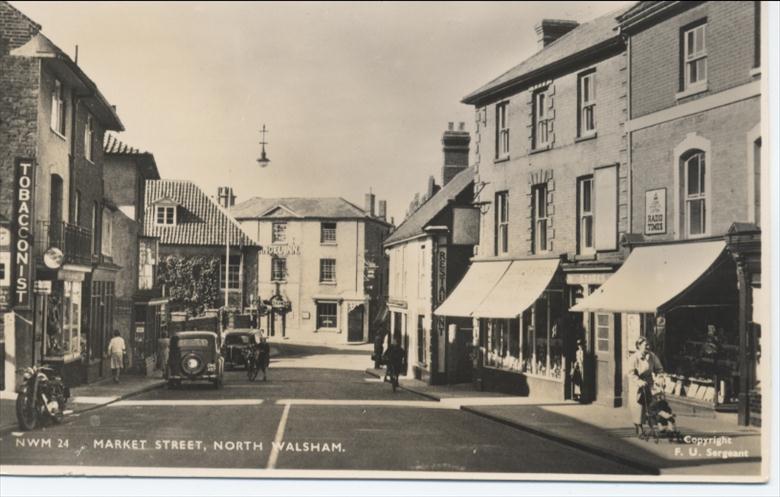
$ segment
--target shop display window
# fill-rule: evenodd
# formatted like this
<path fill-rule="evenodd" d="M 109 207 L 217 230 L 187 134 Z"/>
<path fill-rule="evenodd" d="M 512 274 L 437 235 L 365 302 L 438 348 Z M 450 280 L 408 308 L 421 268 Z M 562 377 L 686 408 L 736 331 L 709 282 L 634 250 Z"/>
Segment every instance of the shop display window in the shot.
<path fill-rule="evenodd" d="M 53 293 L 49 297 L 47 303 L 48 311 L 46 331 L 47 338 L 44 342 L 44 356 L 49 359 L 60 359 L 67 360 L 80 356 L 82 343 L 80 331 L 81 327 L 81 320 L 82 282 L 64 281 L 55 283 Z"/>

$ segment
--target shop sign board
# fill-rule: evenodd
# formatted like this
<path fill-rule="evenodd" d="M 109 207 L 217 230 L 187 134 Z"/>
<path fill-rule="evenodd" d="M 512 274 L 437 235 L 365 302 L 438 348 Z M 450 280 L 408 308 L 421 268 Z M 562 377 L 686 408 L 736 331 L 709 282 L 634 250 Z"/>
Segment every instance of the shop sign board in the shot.
<path fill-rule="evenodd" d="M 14 307 L 19 310 L 27 310 L 31 308 L 33 286 L 32 282 L 33 256 L 33 232 L 32 228 L 34 195 L 34 169 L 32 161 L 27 159 L 16 159 L 16 169 L 13 207 L 12 230 L 12 272 L 11 293 Z"/>
<path fill-rule="evenodd" d="M 645 234 L 650 235 L 665 234 L 667 230 L 666 225 L 666 188 L 660 188 L 646 191 L 645 206 Z"/>
<path fill-rule="evenodd" d="M 287 245 L 271 245 L 262 247 L 260 251 L 260 255 L 268 255 L 280 257 L 284 257 L 292 255 L 300 255 L 301 251 L 299 245 L 295 244 L 289 244 Z"/>

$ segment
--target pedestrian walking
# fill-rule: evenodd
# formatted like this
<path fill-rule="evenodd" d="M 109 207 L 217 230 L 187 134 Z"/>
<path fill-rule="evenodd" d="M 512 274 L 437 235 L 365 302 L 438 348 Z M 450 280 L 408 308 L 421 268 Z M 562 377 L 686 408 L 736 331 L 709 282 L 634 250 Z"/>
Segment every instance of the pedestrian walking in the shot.
<path fill-rule="evenodd" d="M 257 347 L 258 347 L 258 365 L 259 369 L 263 372 L 263 381 L 267 381 L 267 372 L 270 362 L 270 345 L 267 340 L 267 339 L 264 335 L 260 337 L 260 342 Z"/>
<path fill-rule="evenodd" d="M 384 343 L 385 335 L 384 331 L 380 330 L 377 334 L 374 341 L 374 346 L 372 356 L 374 363 L 374 368 L 379 369 L 382 364 L 382 358 L 384 350 Z"/>
<path fill-rule="evenodd" d="M 640 337 L 636 342 L 636 350 L 629 360 L 628 368 L 629 374 L 629 409 L 637 434 L 641 434 L 646 405 L 649 401 L 654 383 L 654 375 L 663 373 L 663 366 L 657 356 L 649 350 L 646 338 Z"/>
<path fill-rule="evenodd" d="M 393 391 L 395 391 L 399 385 L 398 380 L 399 376 L 403 370 L 405 355 L 405 351 L 397 339 L 394 339 L 392 343 L 385 352 L 383 358 L 387 367 L 385 379 L 389 376 L 393 387 Z"/>
<path fill-rule="evenodd" d="M 126 351 L 125 341 L 120 335 L 119 330 L 114 330 L 114 336 L 110 341 L 108 347 L 108 353 L 113 376 L 113 380 L 115 383 L 119 383 L 120 372 L 123 367 L 123 363 Z"/>
<path fill-rule="evenodd" d="M 160 366 L 162 373 L 163 378 L 167 378 L 168 374 L 168 364 L 170 348 L 170 339 L 165 331 L 162 331 L 160 339 L 158 341 L 158 351 L 160 359 Z"/>
<path fill-rule="evenodd" d="M 585 375 L 585 358 L 584 341 L 581 339 L 577 339 L 577 349 L 575 353 L 575 357 L 572 374 L 572 396 L 573 400 L 581 402 L 584 400 L 583 391 L 583 387 Z"/>

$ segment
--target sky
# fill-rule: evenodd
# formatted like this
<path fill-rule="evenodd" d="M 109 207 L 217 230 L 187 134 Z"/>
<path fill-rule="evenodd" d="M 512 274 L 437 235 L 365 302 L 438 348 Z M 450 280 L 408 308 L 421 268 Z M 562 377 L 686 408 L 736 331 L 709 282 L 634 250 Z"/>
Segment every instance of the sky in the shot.
<path fill-rule="evenodd" d="M 534 27 L 542 18 L 571 19 L 584 22 L 633 2 L 602 2 L 314 3 L 16 2 L 11 3 L 43 27 L 43 33 L 72 57 L 78 44 L 79 64 L 116 108 L 127 130 L 118 136 L 123 142 L 154 153 L 162 178 L 193 180 L 211 196 L 220 185 L 233 186 L 239 202 L 254 197 L 343 197 L 361 206 L 369 189 L 380 199 L 388 200 L 388 214 L 400 223 L 415 192 L 423 192 L 431 174 L 440 182 L 442 165 L 441 136 L 449 122 L 465 122 L 467 130 L 474 131 L 474 109 L 459 100 L 539 50 Z M 264 123 L 269 130 L 267 152 L 272 164 L 266 168 L 258 167 L 260 129 Z"/>

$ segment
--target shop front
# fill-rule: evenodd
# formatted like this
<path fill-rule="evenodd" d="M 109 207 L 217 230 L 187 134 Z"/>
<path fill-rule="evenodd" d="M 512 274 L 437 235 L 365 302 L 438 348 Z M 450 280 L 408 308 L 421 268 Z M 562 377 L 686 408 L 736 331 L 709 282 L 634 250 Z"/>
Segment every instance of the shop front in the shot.
<path fill-rule="evenodd" d="M 735 265 L 722 239 L 636 246 L 618 271 L 599 288 L 572 307 L 571 311 L 589 313 L 590 319 L 588 346 L 595 356 L 594 392 L 596 402 L 621 406 L 620 400 L 628 397 L 628 365 L 638 337 L 646 338 L 650 349 L 658 356 L 665 370 L 658 380 L 663 386 L 670 402 L 683 412 L 694 412 L 735 409 L 740 392 L 739 373 L 738 293 Z"/>

